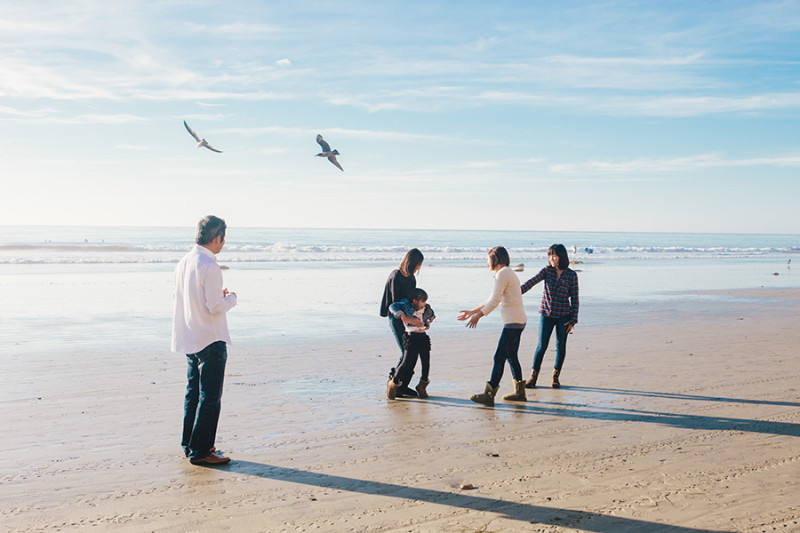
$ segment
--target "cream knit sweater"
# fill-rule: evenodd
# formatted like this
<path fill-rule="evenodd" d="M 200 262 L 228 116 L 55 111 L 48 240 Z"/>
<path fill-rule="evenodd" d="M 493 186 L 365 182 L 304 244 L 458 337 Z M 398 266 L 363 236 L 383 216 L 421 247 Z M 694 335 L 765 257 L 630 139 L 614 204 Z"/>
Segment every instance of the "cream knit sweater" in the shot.
<path fill-rule="evenodd" d="M 484 316 L 490 314 L 499 304 L 501 316 L 504 325 L 513 324 L 526 324 L 527 318 L 524 308 L 519 279 L 514 271 L 508 266 L 505 266 L 499 270 L 495 271 L 495 282 L 492 295 L 482 304 L 481 309 Z"/>

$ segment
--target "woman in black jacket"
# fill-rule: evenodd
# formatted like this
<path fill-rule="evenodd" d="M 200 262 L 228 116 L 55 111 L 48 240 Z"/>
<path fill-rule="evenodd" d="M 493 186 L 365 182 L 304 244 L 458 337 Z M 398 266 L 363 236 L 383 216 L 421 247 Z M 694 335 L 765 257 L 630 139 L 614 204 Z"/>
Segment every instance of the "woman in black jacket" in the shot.
<path fill-rule="evenodd" d="M 395 318 L 389 311 L 389 306 L 397 301 L 410 298 L 412 290 L 416 288 L 415 274 L 419 272 L 425 257 L 416 247 L 406 253 L 398 268 L 393 271 L 387 279 L 380 307 L 380 315 L 389 318 L 390 326 L 400 350 L 401 355 L 396 367 L 390 370 L 390 380 L 394 375 L 395 368 L 399 368 L 403 355 L 403 343 L 404 325 L 401 319 Z M 403 384 L 397 392 L 401 395 L 417 396 L 415 392 L 408 385 L 411 375 L 402 380 Z"/>

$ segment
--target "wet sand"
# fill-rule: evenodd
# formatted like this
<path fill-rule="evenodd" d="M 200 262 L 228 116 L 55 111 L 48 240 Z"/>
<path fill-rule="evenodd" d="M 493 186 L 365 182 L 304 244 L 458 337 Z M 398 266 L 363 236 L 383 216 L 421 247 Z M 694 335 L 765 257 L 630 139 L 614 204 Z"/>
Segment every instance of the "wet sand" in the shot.
<path fill-rule="evenodd" d="M 616 328 L 579 328 L 570 336 L 561 389 L 550 389 L 548 371 L 525 403 L 498 402 L 494 408 L 480 407 L 467 399 L 484 388 L 500 327 L 497 318 L 486 317 L 476 330 L 438 336 L 434 325 L 430 399 L 389 401 L 384 397 L 386 372 L 397 360 L 390 336 L 314 345 L 231 346 L 217 447 L 234 459 L 227 467 L 190 466 L 178 446 L 185 372 L 183 358 L 164 350 L 136 347 L 113 340 L 83 349 L 41 349 L 33 353 L 10 350 L 2 377 L 3 453 L 0 457 L 0 522 L 7 531 L 420 531 L 424 532 L 529 531 L 800 531 L 800 365 L 799 290 L 768 290 L 701 293 L 643 311 L 640 323 L 628 318 Z M 520 348 L 523 368 L 529 367 L 536 341 L 536 317 L 532 317 Z M 511 392 L 511 375 L 506 370 L 499 395 Z M 552 346 L 545 359 L 545 369 L 553 366 Z"/>

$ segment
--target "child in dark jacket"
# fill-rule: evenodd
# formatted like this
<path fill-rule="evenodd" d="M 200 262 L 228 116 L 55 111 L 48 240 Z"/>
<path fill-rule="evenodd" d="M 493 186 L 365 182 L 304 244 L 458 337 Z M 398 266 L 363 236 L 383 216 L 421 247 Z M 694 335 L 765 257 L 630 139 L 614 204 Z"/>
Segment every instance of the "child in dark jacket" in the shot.
<path fill-rule="evenodd" d="M 403 299 L 390 305 L 390 312 L 396 318 L 402 320 L 405 326 L 405 331 L 403 335 L 403 357 L 398 367 L 387 383 L 387 398 L 394 399 L 398 396 L 418 396 L 423 399 L 428 397 L 426 389 L 429 383 L 430 357 L 431 342 L 426 332 L 435 318 L 433 310 L 427 303 L 428 295 L 424 290 L 417 288 L 412 290 L 410 300 Z M 416 394 L 410 388 L 408 383 L 419 358 L 422 374 L 419 383 L 415 388 Z"/>

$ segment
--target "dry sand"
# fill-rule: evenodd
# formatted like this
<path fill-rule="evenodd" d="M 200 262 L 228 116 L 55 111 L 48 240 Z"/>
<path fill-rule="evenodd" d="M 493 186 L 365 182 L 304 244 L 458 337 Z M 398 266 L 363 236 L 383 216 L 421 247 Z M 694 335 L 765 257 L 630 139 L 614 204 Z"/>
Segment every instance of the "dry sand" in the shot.
<path fill-rule="evenodd" d="M 642 311 L 642 321 L 606 328 L 578 328 L 570 338 L 560 391 L 550 388 L 547 374 L 525 403 L 498 402 L 495 408 L 482 408 L 466 399 L 487 380 L 500 323 L 484 319 L 477 330 L 447 337 L 437 336 L 434 325 L 430 399 L 389 401 L 384 398 L 385 373 L 397 358 L 390 336 L 347 343 L 231 348 L 217 446 L 235 460 L 227 467 L 191 467 L 178 446 L 185 364 L 179 355 L 115 344 L 41 353 L 12 353 L 5 357 L 2 396 L 3 452 L 0 456 L 0 525 L 6 531 L 419 531 L 428 532 L 593 531 L 800 531 L 800 365 L 799 290 L 768 290 L 686 296 L 677 303 Z M 529 367 L 537 337 L 534 316 L 520 349 L 523 367 Z M 500 395 L 511 391 L 511 376 L 506 370 Z M 545 367 L 552 366 L 553 351 L 545 357 Z"/>

